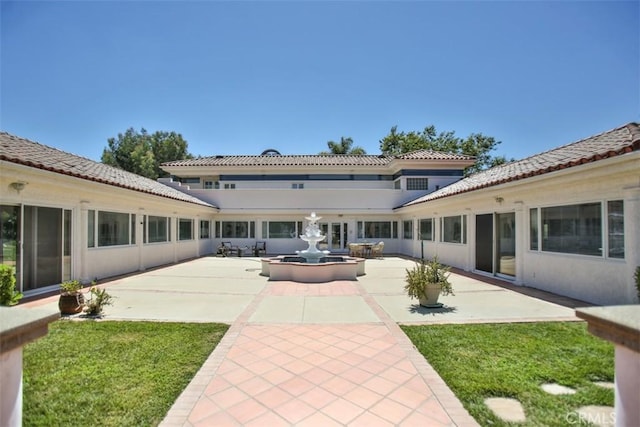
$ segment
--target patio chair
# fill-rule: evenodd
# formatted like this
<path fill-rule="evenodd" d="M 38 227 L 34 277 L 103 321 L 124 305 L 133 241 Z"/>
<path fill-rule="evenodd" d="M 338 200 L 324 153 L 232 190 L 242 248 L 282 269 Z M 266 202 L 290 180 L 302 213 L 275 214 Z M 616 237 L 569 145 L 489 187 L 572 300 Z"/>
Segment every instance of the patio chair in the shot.
<path fill-rule="evenodd" d="M 348 244 L 349 250 L 349 255 L 351 256 L 358 257 L 362 257 L 364 253 L 363 250 L 363 246 L 359 244 L 355 243 L 350 243 Z"/>
<path fill-rule="evenodd" d="M 237 246 L 233 246 L 231 242 L 221 242 L 221 243 L 217 250 L 217 255 L 220 255 L 225 257 L 235 252 L 237 254 L 239 253 L 239 249 Z"/>
<path fill-rule="evenodd" d="M 255 243 L 256 244 L 252 247 L 252 251 L 254 255 L 254 256 L 259 257 L 260 253 L 264 253 L 265 256 L 266 254 L 266 242 L 262 241 L 259 241 Z"/>
<path fill-rule="evenodd" d="M 383 243 L 382 241 L 378 243 L 373 245 L 371 249 L 371 254 L 372 258 L 381 258 L 383 257 L 384 241 Z"/>

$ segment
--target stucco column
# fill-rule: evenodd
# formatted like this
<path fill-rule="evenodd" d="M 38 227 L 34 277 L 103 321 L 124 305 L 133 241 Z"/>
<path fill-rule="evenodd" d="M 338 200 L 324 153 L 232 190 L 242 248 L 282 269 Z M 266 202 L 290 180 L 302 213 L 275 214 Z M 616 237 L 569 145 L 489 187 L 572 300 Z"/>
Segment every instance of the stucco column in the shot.
<path fill-rule="evenodd" d="M 524 283 L 525 271 L 524 254 L 526 250 L 527 235 L 529 227 L 525 213 L 524 205 L 522 201 L 516 201 L 514 203 L 516 235 L 515 238 L 515 275 L 516 273 L 514 284 L 521 285 Z"/>
<path fill-rule="evenodd" d="M 145 231 L 144 226 L 144 208 L 139 208 L 139 212 L 136 214 L 136 218 L 135 222 L 137 231 L 136 234 L 137 238 L 138 258 L 138 270 L 143 271 L 147 268 L 145 267 L 144 254 L 144 241 L 146 229 Z"/>
<path fill-rule="evenodd" d="M 79 222 L 80 226 L 78 243 L 80 248 L 73 253 L 79 253 L 79 279 L 82 283 L 86 283 L 90 282 L 87 265 L 88 251 L 88 219 L 89 201 L 81 201 L 80 206 L 80 220 Z M 78 269 L 74 267 L 74 273 L 78 271 Z"/>

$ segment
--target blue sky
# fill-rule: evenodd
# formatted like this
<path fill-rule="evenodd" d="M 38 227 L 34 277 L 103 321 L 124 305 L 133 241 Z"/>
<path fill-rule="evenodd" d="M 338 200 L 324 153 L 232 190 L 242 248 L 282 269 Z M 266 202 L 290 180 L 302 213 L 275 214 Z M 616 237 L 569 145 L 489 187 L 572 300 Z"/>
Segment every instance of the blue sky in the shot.
<path fill-rule="evenodd" d="M 517 159 L 584 138 L 640 119 L 640 7 L 638 2 L 528 1 L 346 1 L 258 2 L 186 1 L 33 1 L 13 2 L 1 0 L 0 126 L 1 130 L 99 161 L 108 139 L 129 128 L 180 132 L 189 144 L 189 151 L 195 155 L 257 154 L 270 147 L 284 154 L 314 154 L 327 149 L 327 141 L 349 136 L 370 154 L 379 154 L 379 142 L 395 124 L 400 131 L 420 130 L 433 123 L 438 131 L 455 131 L 461 138 L 479 132 L 503 142 L 493 154 Z"/>

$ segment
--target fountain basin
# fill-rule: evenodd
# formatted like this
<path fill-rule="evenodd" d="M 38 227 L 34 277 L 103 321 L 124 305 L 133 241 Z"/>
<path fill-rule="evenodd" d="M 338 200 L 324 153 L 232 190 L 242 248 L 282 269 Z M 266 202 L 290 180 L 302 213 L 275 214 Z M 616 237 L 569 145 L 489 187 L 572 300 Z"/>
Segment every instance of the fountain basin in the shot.
<path fill-rule="evenodd" d="M 357 280 L 357 276 L 365 275 L 365 259 L 345 256 L 327 256 L 319 259 L 317 263 L 312 263 L 306 262 L 305 258 L 298 256 L 287 256 L 285 255 L 272 258 L 265 258 L 261 259 L 262 268 L 261 275 L 269 277 L 273 281 L 293 281 L 303 283 L 317 283 L 328 282 L 338 280 Z"/>

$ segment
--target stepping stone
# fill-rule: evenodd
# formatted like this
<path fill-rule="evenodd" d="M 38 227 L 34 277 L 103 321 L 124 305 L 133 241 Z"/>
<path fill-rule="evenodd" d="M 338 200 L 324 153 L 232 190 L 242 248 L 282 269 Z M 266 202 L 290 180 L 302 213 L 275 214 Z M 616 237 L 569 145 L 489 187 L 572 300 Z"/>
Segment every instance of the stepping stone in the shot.
<path fill-rule="evenodd" d="M 614 387 L 615 387 L 613 382 L 594 382 L 594 384 L 600 387 L 606 388 L 609 389 L 614 389 Z"/>
<path fill-rule="evenodd" d="M 576 390 L 568 387 L 563 386 L 559 384 L 553 383 L 541 384 L 542 390 L 548 393 L 553 395 L 574 394 L 576 393 Z"/>
<path fill-rule="evenodd" d="M 576 410 L 578 418 L 599 427 L 607 427 L 615 425 L 615 415 L 613 407 L 605 406 L 584 406 Z"/>
<path fill-rule="evenodd" d="M 526 421 L 525 413 L 521 404 L 518 400 L 510 398 L 487 398 L 484 402 L 498 417 L 507 422 L 522 422 Z"/>

